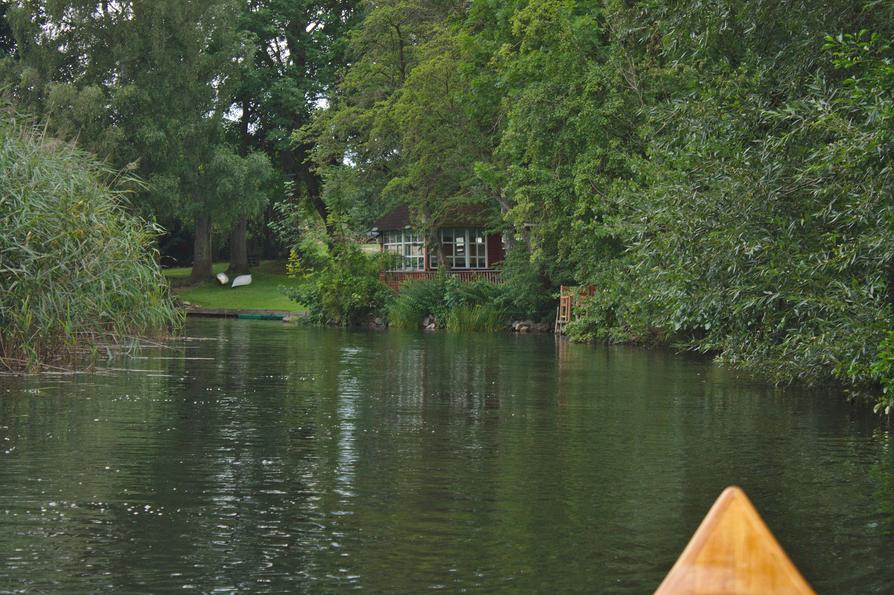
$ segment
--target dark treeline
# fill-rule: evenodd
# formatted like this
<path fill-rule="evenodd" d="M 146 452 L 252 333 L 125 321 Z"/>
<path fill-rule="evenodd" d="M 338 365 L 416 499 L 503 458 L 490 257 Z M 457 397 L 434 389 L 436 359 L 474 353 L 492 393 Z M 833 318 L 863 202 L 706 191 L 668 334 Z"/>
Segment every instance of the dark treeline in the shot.
<path fill-rule="evenodd" d="M 230 238 L 233 269 L 243 268 L 246 232 L 275 212 L 317 227 L 333 242 L 345 229 L 358 234 L 391 206 L 407 201 L 417 226 L 428 236 L 456 204 L 479 204 L 489 209 L 491 230 L 503 232 L 517 263 L 520 253 L 548 292 L 563 283 L 594 285 L 598 293 L 570 330 L 578 339 L 665 342 L 708 353 L 781 381 L 832 382 L 881 393 L 893 382 L 894 214 L 891 167 L 894 150 L 894 71 L 891 46 L 894 4 L 887 0 L 472 0 L 286 1 L 282 0 L 0 0 L 0 82 L 22 110 L 47 121 L 51 133 L 77 141 L 121 169 L 129 166 L 145 180 L 138 204 L 165 226 L 192 229 L 196 279 L 210 272 L 211 235 Z"/>

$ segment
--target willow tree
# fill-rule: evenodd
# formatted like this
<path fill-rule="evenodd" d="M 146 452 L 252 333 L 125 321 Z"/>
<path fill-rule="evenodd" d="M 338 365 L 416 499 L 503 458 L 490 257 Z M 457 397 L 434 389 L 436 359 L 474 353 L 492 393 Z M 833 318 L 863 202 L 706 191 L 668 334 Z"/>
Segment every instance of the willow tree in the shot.
<path fill-rule="evenodd" d="M 55 0 L 14 0 L 7 16 L 19 49 L 4 69 L 14 99 L 26 110 L 48 121 L 49 129 L 62 137 L 73 138 L 115 166 L 136 171 L 146 183 L 137 190 L 137 205 L 163 223 L 180 222 L 194 231 L 194 257 L 192 278 L 197 281 L 211 275 L 212 220 L 216 217 L 228 218 L 231 213 L 257 211 L 264 202 L 258 199 L 256 180 L 239 173 L 260 167 L 259 158 L 233 148 L 224 131 L 234 104 L 237 76 L 243 63 L 251 60 L 253 49 L 236 28 L 242 5 L 238 0 L 127 0 L 112 3 L 100 0 L 62 2 Z M 215 165 L 227 151 L 248 162 L 223 172 Z M 243 181 L 241 189 L 232 185 L 236 179 Z"/>

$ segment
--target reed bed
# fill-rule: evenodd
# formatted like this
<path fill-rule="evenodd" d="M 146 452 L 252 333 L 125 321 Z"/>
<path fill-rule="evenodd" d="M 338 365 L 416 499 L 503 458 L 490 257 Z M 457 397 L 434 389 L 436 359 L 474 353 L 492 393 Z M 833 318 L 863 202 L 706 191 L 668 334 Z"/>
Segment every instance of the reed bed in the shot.
<path fill-rule="evenodd" d="M 448 315 L 446 325 L 447 331 L 460 333 L 475 332 L 495 332 L 506 329 L 505 314 L 493 305 L 485 304 L 470 306 L 458 306 L 451 310 Z"/>
<path fill-rule="evenodd" d="M 8 110 L 0 110 L 0 300 L 0 366 L 15 370 L 47 370 L 101 357 L 134 345 L 138 340 L 160 336 L 183 322 L 158 266 L 154 242 L 161 229 L 134 216 L 127 208 L 124 192 L 115 189 L 135 180 L 123 179 L 74 145 L 48 138 L 43 131 L 23 122 Z"/>
<path fill-rule="evenodd" d="M 417 329 L 425 317 L 431 316 L 437 326 L 452 332 L 495 332 L 506 328 L 508 317 L 506 309 L 500 306 L 503 288 L 487 281 L 480 281 L 465 283 L 446 275 L 439 275 L 430 279 L 406 282 L 402 285 L 400 293 L 390 305 L 388 311 L 389 325 L 396 328 Z"/>

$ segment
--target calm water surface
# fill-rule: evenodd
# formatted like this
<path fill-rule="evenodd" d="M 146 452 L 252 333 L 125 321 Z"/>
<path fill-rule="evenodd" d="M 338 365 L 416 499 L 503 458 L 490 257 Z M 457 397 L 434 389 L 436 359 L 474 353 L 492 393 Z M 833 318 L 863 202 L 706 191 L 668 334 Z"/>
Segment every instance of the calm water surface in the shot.
<path fill-rule="evenodd" d="M 306 590 L 422 591 L 426 590 L 648 592 L 657 586 L 722 488 L 733 482 L 744 486 L 804 575 L 822 592 L 894 592 L 894 440 L 890 425 L 835 395 L 767 389 L 702 361 L 661 353 L 571 345 L 549 337 L 348 332 L 297 328 L 261 321 L 190 321 L 187 340 L 114 366 L 127 370 L 78 378 L 0 379 L 0 591 L 283 591 Z"/>

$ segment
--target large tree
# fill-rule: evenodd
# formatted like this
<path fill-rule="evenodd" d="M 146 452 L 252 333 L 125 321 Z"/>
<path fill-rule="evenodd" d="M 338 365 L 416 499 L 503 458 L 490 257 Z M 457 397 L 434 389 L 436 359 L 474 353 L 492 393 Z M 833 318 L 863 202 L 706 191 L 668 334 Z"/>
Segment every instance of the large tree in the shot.
<path fill-rule="evenodd" d="M 248 34 L 254 49 L 252 60 L 244 64 L 236 93 L 240 117 L 239 136 L 243 151 L 258 149 L 265 151 L 288 182 L 295 202 L 305 200 L 326 224 L 330 225 L 329 210 L 322 198 L 320 177 L 307 158 L 312 145 L 306 141 L 295 141 L 293 133 L 308 123 L 314 111 L 327 102 L 340 71 L 345 65 L 347 36 L 357 17 L 357 0 L 250 0 L 243 9 L 240 21 L 240 30 Z M 239 247 L 244 241 L 245 220 L 239 220 L 234 228 L 231 243 Z M 241 263 L 231 262 L 232 268 L 239 268 Z"/>
<path fill-rule="evenodd" d="M 15 48 L 15 40 L 9 23 L 7 19 L 7 13 L 10 7 L 9 0 L 0 0 L 0 58 L 12 54 Z"/>
<path fill-rule="evenodd" d="M 317 143 L 313 157 L 324 179 L 323 200 L 331 207 L 370 216 L 400 201 L 411 204 L 418 226 L 437 226 L 438 214 L 457 202 L 497 203 L 504 212 L 503 226 L 530 244 L 533 265 L 553 283 L 591 283 L 600 289 L 576 327 L 577 336 L 627 340 L 653 337 L 721 355 L 726 360 L 773 372 L 777 378 L 844 379 L 853 384 L 894 377 L 894 338 L 888 337 L 894 288 L 890 139 L 893 5 L 875 0 L 788 1 L 527 0 L 457 3 L 420 0 L 372 0 L 364 4 L 364 20 L 350 40 L 353 59 L 331 103 L 304 132 Z"/>
<path fill-rule="evenodd" d="M 389 197 L 383 188 L 406 172 L 406 160 L 403 153 L 398 103 L 402 89 L 419 61 L 422 48 L 440 30 L 448 16 L 461 10 L 461 3 L 426 0 L 376 0 L 362 3 L 363 20 L 351 37 L 349 49 L 350 64 L 325 110 L 318 110 L 312 123 L 297 137 L 303 141 L 313 141 L 313 164 L 324 180 L 320 209 L 324 211 L 335 208 L 345 214 L 349 211 L 361 220 L 354 223 L 366 223 L 402 197 Z"/>
<path fill-rule="evenodd" d="M 138 205 L 165 223 L 179 221 L 194 229 L 193 280 L 211 276 L 212 220 L 227 226 L 235 219 L 255 213 L 265 202 L 258 183 L 269 177 L 269 165 L 231 141 L 226 134 L 228 118 L 233 111 L 242 65 L 252 60 L 254 49 L 237 28 L 242 3 L 237 0 L 142 0 L 61 2 L 52 0 L 21 0 L 12 6 L 10 18 L 18 48 L 14 67 L 6 68 L 14 96 L 27 110 L 46 119 L 53 132 L 73 139 L 119 166 L 136 170 L 147 184 L 136 189 Z"/>

